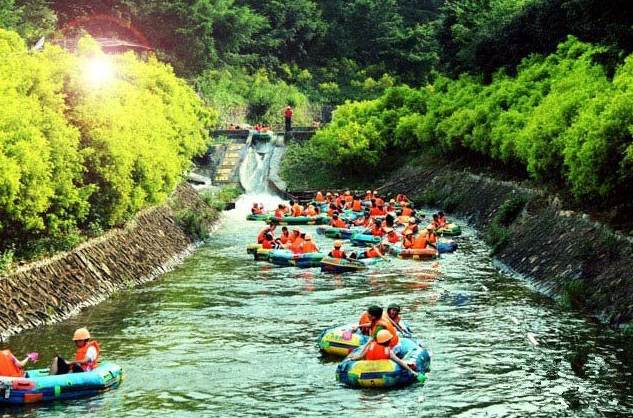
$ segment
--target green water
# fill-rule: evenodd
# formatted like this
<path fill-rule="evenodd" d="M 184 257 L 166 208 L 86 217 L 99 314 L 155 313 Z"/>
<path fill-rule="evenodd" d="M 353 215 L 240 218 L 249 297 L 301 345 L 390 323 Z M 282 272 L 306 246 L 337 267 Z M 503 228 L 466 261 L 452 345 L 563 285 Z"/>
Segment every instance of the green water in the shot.
<path fill-rule="evenodd" d="M 396 260 L 378 266 L 369 273 L 339 276 L 322 274 L 318 269 L 286 269 L 255 262 L 243 251 L 263 224 L 243 222 L 245 211 L 226 212 L 221 226 L 206 245 L 174 272 L 148 285 L 127 291 L 63 323 L 30 331 L 3 342 L 19 355 L 32 350 L 40 351 L 43 365 L 57 352 L 70 357 L 72 353 L 71 334 L 76 327 L 87 325 L 101 343 L 104 358 L 122 365 L 127 375 L 122 387 L 96 398 L 15 410 L 0 410 L 0 416 L 59 417 L 87 415 L 104 417 L 297 416 L 401 417 L 424 416 L 625 416 L 633 411 L 632 351 L 577 313 L 563 309 L 531 288 L 525 280 L 499 271 L 472 229 L 465 227 L 458 252 L 441 259 L 442 278 L 432 281 L 422 273 L 430 263 Z M 393 301 L 401 302 L 405 319 L 433 351 L 432 369 L 425 385 L 390 391 L 348 389 L 335 382 L 336 362 L 322 358 L 314 341 L 323 327 L 355 321 L 362 310 L 371 303 L 387 304 Z M 526 335 L 533 332 L 540 344 L 533 347 Z M 319 236 L 316 241 L 327 248 L 332 242 Z"/>

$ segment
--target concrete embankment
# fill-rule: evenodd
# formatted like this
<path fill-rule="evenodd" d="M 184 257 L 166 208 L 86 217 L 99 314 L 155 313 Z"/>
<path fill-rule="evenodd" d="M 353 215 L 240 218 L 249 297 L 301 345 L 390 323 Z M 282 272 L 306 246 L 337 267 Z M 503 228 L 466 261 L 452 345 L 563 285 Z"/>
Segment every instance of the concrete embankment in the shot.
<path fill-rule="evenodd" d="M 183 213 L 195 213 L 204 228 L 211 229 L 219 213 L 207 205 L 189 185 L 181 185 L 165 205 L 143 211 L 124 227 L 110 231 L 103 236 L 87 242 L 70 252 L 59 254 L 54 257 L 22 266 L 0 278 L 0 308 L 4 314 L 0 318 L 0 336 L 6 336 L 43 324 L 62 320 L 85 307 L 97 304 L 117 291 L 149 281 L 172 269 L 195 249 L 196 241 L 187 232 L 180 219 Z"/>
<path fill-rule="evenodd" d="M 517 272 L 533 278 L 536 285 L 547 293 L 577 307 L 616 327 L 632 321 L 633 317 L 633 248 L 630 237 L 615 233 L 600 223 L 593 221 L 589 215 L 568 210 L 560 198 L 524 184 L 474 173 L 474 169 L 440 161 L 423 159 L 407 166 L 392 174 L 382 187 L 383 192 L 407 193 L 416 203 L 434 205 L 466 218 L 479 229 L 492 245 L 496 256 L 505 264 Z"/>

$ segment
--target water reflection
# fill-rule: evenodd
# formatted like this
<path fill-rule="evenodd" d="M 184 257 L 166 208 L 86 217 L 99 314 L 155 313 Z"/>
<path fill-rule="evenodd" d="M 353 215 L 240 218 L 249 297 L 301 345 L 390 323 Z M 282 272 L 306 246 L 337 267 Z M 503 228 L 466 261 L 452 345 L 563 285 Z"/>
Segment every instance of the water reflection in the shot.
<path fill-rule="evenodd" d="M 74 329 L 87 324 L 100 341 L 106 357 L 123 365 L 127 377 L 120 389 L 92 399 L 8 412 L 35 417 L 55 417 L 85 415 L 128 417 L 167 416 L 181 417 L 218 416 L 510 416 L 627 415 L 632 407 L 631 351 L 624 342 L 577 314 L 562 309 L 521 282 L 499 272 L 470 228 L 460 240 L 460 252 L 441 258 L 438 274 L 432 263 L 397 260 L 379 264 L 374 271 L 341 275 L 322 274 L 318 269 L 279 268 L 263 263 L 254 263 L 243 249 L 255 236 L 262 224 L 243 222 L 243 210 L 251 204 L 247 197 L 235 212 L 225 214 L 225 223 L 209 243 L 175 272 L 144 287 L 127 291 L 61 324 L 26 332 L 5 342 L 17 353 L 38 350 L 46 364 L 56 351 L 68 355 L 73 351 L 70 337 Z M 356 321 L 362 309 L 373 303 L 384 304 L 400 302 L 404 318 L 434 353 L 431 373 L 424 387 L 414 386 L 395 391 L 353 390 L 339 386 L 333 377 L 337 362 L 321 356 L 315 343 L 318 333 L 327 326 Z M 533 333 L 540 345 L 532 346 L 526 333 Z M 329 241 L 317 235 L 318 244 L 327 248 Z"/>

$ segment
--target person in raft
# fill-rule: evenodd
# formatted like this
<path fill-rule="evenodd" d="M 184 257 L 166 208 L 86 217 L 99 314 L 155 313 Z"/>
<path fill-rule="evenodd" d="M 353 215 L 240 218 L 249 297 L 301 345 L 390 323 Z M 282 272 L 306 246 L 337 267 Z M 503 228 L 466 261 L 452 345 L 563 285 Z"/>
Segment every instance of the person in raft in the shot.
<path fill-rule="evenodd" d="M 359 253 L 352 253 L 350 256 L 351 259 L 355 259 L 359 260 L 379 257 L 383 257 L 386 251 L 386 247 L 384 243 L 379 244 Z"/>
<path fill-rule="evenodd" d="M 346 358 L 353 361 L 362 360 L 372 361 L 377 360 L 392 360 L 408 371 L 417 378 L 418 373 L 412 369 L 402 360 L 401 360 L 390 346 L 391 341 L 395 338 L 393 334 L 386 329 L 382 329 L 377 334 L 375 338 L 366 344 L 360 352 L 356 354 L 351 354 Z"/>
<path fill-rule="evenodd" d="M 251 213 L 254 215 L 259 215 L 264 213 L 263 206 L 261 206 L 257 203 L 253 203 L 253 207 L 251 209 Z"/>
<path fill-rule="evenodd" d="M 271 224 L 262 229 L 259 233 L 257 237 L 257 243 L 259 244 L 263 244 L 266 234 L 271 234 L 274 238 L 274 231 L 276 227 L 276 225 L 275 224 Z"/>
<path fill-rule="evenodd" d="M 78 373 L 91 371 L 97 368 L 100 354 L 100 348 L 97 340 L 91 340 L 91 336 L 87 328 L 79 328 L 74 333 L 73 338 L 76 348 L 76 352 L 74 361 L 68 362 L 58 355 L 54 358 L 49 371 L 49 375 L 61 375 L 69 373 Z"/>
<path fill-rule="evenodd" d="M 330 225 L 331 227 L 344 229 L 347 228 L 347 224 L 341 219 L 340 219 L 338 214 L 339 213 L 335 212 L 332 215 L 332 220 L 330 221 Z"/>
<path fill-rule="evenodd" d="M 302 253 L 315 253 L 319 252 L 319 249 L 312 239 L 312 235 L 310 234 L 306 234 L 304 240 L 302 244 Z"/>
<path fill-rule="evenodd" d="M 382 307 L 376 305 L 368 306 L 368 309 L 361 314 L 358 327 L 362 333 L 371 337 L 376 338 L 378 332 L 383 329 L 389 331 L 394 336 L 389 345 L 394 351 L 395 355 L 400 355 L 401 351 L 401 347 L 399 343 L 399 339 L 396 328 L 394 326 L 385 315 Z"/>
<path fill-rule="evenodd" d="M 343 245 L 342 241 L 338 240 L 334 242 L 334 247 L 330 253 L 328 255 L 329 257 L 341 259 L 347 259 L 347 256 L 345 252 L 341 249 Z"/>
<path fill-rule="evenodd" d="M 285 213 L 285 207 L 283 204 L 279 204 L 277 208 L 274 212 L 273 216 L 275 217 L 273 218 L 281 219 L 284 217 Z"/>
<path fill-rule="evenodd" d="M 389 320 L 394 326 L 397 330 L 403 334 L 412 334 L 411 330 L 404 324 L 400 315 L 401 309 L 400 304 L 393 303 L 388 306 L 387 311 L 387 316 Z"/>
<path fill-rule="evenodd" d="M 0 351 L 0 377 L 24 377 L 26 373 L 24 369 L 26 365 L 29 361 L 36 362 L 38 358 L 38 353 L 30 353 L 21 361 L 16 358 L 10 350 L 7 349 Z"/>

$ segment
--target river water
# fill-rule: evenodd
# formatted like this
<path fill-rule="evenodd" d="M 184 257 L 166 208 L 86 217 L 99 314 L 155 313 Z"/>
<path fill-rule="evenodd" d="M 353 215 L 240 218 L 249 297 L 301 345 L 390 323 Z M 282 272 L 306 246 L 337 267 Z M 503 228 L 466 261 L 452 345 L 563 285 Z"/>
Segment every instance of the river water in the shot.
<path fill-rule="evenodd" d="M 278 268 L 254 261 L 245 252 L 245 244 L 252 242 L 263 223 L 244 222 L 244 217 L 254 197 L 248 196 L 239 202 L 237 210 L 224 213 L 221 226 L 209 241 L 177 270 L 152 283 L 125 291 L 65 322 L 27 332 L 3 342 L 17 354 L 39 350 L 44 364 L 57 352 L 71 357 L 73 329 L 86 325 L 101 343 L 104 358 L 122 365 L 127 375 L 122 387 L 95 398 L 24 409 L 0 411 L 0 416 L 59 417 L 87 415 L 104 417 L 299 416 L 399 417 L 488 416 L 625 416 L 633 410 L 633 392 L 631 350 L 579 314 L 562 308 L 530 287 L 526 281 L 500 271 L 473 230 L 465 226 L 463 236 L 457 239 L 461 250 L 440 260 L 441 277 L 432 281 L 425 273 L 431 263 L 396 260 L 378 265 L 369 273 L 337 276 L 323 274 L 317 269 Z M 363 309 L 373 303 L 385 305 L 393 301 L 401 303 L 404 318 L 433 351 L 432 369 L 425 385 L 389 391 L 348 389 L 335 382 L 336 361 L 321 358 L 315 340 L 322 328 L 355 321 Z M 319 236 L 317 242 L 328 249 L 332 242 Z M 526 333 L 533 333 L 539 345 L 533 346 Z"/>

